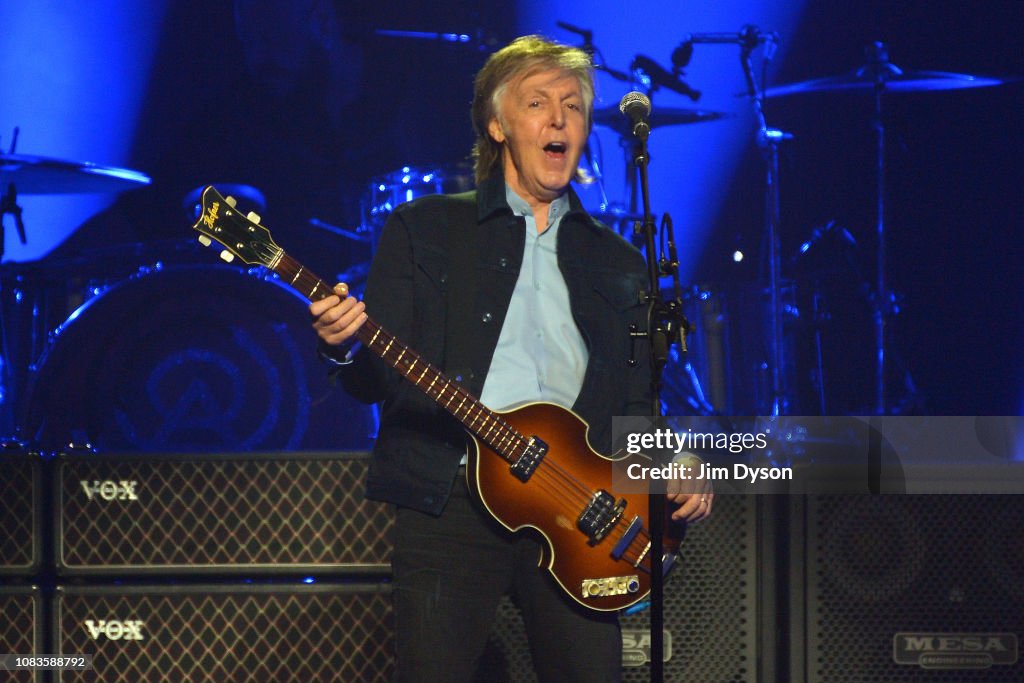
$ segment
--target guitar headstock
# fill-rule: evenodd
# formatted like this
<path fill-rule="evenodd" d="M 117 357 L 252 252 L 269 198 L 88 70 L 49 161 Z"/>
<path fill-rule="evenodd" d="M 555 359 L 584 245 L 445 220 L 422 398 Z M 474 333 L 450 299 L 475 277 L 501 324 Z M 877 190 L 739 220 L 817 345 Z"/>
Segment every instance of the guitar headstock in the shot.
<path fill-rule="evenodd" d="M 211 246 L 214 241 L 226 248 L 221 253 L 221 258 L 230 263 L 236 257 L 248 264 L 265 266 L 272 269 L 275 263 L 283 253 L 273 240 L 268 229 L 260 225 L 260 216 L 253 212 L 243 216 L 236 208 L 236 200 L 232 197 L 224 197 L 212 186 L 207 186 L 200 197 L 201 213 L 193 228 L 200 233 L 199 241 L 206 246 Z"/>

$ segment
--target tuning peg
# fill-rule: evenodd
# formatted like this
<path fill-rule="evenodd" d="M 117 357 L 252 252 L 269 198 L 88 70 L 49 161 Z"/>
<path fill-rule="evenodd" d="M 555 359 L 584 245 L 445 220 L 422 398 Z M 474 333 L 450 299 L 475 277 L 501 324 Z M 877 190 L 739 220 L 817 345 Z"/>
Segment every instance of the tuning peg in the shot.
<path fill-rule="evenodd" d="M 227 250 L 223 250 L 220 254 L 220 258 L 226 262 L 230 263 L 235 259 L 234 254 Z"/>
<path fill-rule="evenodd" d="M 199 235 L 198 240 L 203 246 L 207 247 L 211 246 L 212 242 L 211 238 L 210 238 L 205 235 Z"/>
<path fill-rule="evenodd" d="M 225 201 L 230 207 L 235 208 L 237 201 L 234 197 L 230 196 L 229 196 L 225 198 Z"/>
<path fill-rule="evenodd" d="M 261 219 L 260 215 L 251 210 L 247 215 L 247 219 L 252 222 L 258 224 L 260 223 Z"/>

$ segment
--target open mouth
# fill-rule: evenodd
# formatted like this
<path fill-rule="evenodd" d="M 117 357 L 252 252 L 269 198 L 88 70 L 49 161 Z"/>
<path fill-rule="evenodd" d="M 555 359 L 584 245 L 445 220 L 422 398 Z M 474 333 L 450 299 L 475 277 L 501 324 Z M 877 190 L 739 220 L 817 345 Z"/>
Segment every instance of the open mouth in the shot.
<path fill-rule="evenodd" d="M 566 152 L 567 148 L 567 144 L 563 142 L 552 142 L 545 145 L 544 150 L 548 155 L 563 156 Z"/>

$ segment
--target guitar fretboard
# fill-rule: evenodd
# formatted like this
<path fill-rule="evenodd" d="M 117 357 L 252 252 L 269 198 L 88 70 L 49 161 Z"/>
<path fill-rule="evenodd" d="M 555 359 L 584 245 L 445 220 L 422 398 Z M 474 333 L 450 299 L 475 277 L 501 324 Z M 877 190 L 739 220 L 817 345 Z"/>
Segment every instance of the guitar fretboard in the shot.
<path fill-rule="evenodd" d="M 457 419 L 468 429 L 507 461 L 513 462 L 528 449 L 529 439 L 513 428 L 497 414 L 482 404 L 459 384 L 448 377 L 371 318 L 367 318 L 356 334 L 356 338 L 373 353 L 382 359 Z M 272 270 L 311 301 L 318 301 L 332 294 L 332 289 L 327 283 L 290 256 L 282 251 L 279 257 L 272 261 Z"/>

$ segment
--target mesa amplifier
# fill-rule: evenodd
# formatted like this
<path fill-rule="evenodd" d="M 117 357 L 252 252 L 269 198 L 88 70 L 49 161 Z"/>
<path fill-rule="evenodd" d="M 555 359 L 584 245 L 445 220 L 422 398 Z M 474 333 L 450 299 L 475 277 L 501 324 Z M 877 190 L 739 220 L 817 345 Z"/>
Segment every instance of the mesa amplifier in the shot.
<path fill-rule="evenodd" d="M 0 575 L 29 575 L 35 572 L 39 565 L 41 554 L 40 546 L 42 525 L 40 508 L 41 492 L 41 463 L 38 455 L 5 451 L 0 456 Z"/>
<path fill-rule="evenodd" d="M 41 612 L 41 600 L 38 588 L 31 586 L 0 586 L 0 654 L 16 654 L 20 655 L 41 654 L 52 654 L 45 651 L 43 644 L 43 624 Z M 3 671 L 0 680 L 25 682 L 42 681 L 42 671 L 24 670 Z"/>
<path fill-rule="evenodd" d="M 794 678 L 814 682 L 880 683 L 884 681 L 950 683 L 1024 681 L 1020 649 L 1024 634 L 1024 497 L 1011 495 L 878 495 L 874 496 L 809 496 L 806 500 L 794 498 L 806 522 L 806 575 L 794 571 L 794 579 L 806 581 L 806 591 L 792 590 L 792 596 L 806 599 L 804 606 L 793 606 L 794 621 L 806 624 L 805 643 L 794 638 Z"/>
<path fill-rule="evenodd" d="M 106 574 L 221 574 L 351 572 L 379 574 L 389 571 L 391 512 L 387 505 L 363 500 L 363 482 L 370 455 L 362 452 L 329 454 L 307 453 L 269 454 L 86 456 L 60 456 L 55 471 L 56 541 L 55 560 L 58 572 L 65 575 Z"/>
<path fill-rule="evenodd" d="M 390 588 L 386 583 L 365 584 L 299 584 L 122 586 L 58 587 L 54 600 L 53 648 L 61 655 L 92 653 L 92 671 L 60 671 L 56 681 L 101 681 L 108 683 L 147 681 L 179 681 L 221 683 L 225 681 L 357 681 L 370 683 L 388 680 L 393 669 Z"/>

